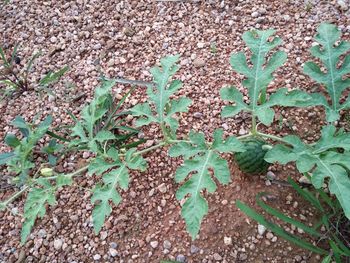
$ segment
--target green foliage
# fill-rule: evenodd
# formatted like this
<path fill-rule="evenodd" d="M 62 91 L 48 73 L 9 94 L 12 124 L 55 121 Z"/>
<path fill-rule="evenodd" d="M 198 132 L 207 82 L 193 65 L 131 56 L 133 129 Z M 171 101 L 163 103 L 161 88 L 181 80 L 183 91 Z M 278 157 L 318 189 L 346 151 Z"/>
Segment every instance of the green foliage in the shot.
<path fill-rule="evenodd" d="M 89 173 L 99 175 L 104 174 L 102 177 L 103 185 L 97 185 L 93 191 L 93 195 L 91 199 L 92 203 L 96 203 L 92 213 L 93 222 L 96 235 L 101 229 L 105 220 L 110 214 L 112 209 L 109 203 L 110 200 L 116 205 L 120 204 L 121 198 L 115 187 L 119 186 L 124 190 L 128 189 L 129 179 L 129 169 L 133 169 L 143 171 L 146 169 L 146 161 L 140 156 L 135 154 L 136 149 L 132 148 L 126 153 L 124 162 L 119 159 L 118 152 L 112 148 L 107 153 L 107 158 L 97 157 L 89 166 Z M 108 169 L 109 171 L 105 173 Z"/>
<path fill-rule="evenodd" d="M 55 195 L 55 191 L 60 187 L 67 185 L 71 185 L 72 181 L 69 177 L 61 176 L 57 177 L 56 185 L 52 185 L 48 180 L 41 178 L 38 181 L 39 187 L 35 187 L 31 189 L 27 197 L 24 207 L 24 222 L 22 226 L 21 237 L 21 243 L 24 244 L 28 236 L 29 235 L 37 217 L 43 218 L 46 212 L 46 204 L 53 206 L 56 202 Z"/>
<path fill-rule="evenodd" d="M 51 71 L 47 73 L 47 75 L 42 78 L 39 82 L 39 85 L 42 86 L 47 86 L 59 80 L 69 69 L 69 67 L 67 66 L 63 67 L 63 68 L 56 72 Z"/>
<path fill-rule="evenodd" d="M 322 214 L 322 218 L 311 227 L 282 213 L 276 209 L 268 205 L 260 199 L 267 193 L 261 193 L 257 195 L 256 200 L 257 204 L 268 214 L 284 222 L 295 226 L 314 238 L 327 242 L 332 252 L 325 251 L 324 246 L 313 245 L 302 237 L 293 235 L 287 232 L 281 227 L 271 221 L 267 220 L 264 216 L 258 213 L 253 209 L 238 200 L 236 203 L 237 207 L 247 215 L 266 227 L 272 231 L 277 235 L 300 247 L 315 253 L 320 254 L 325 256 L 322 262 L 330 262 L 333 258 L 338 263 L 342 262 L 343 257 L 350 257 L 350 250 L 348 247 L 347 240 L 342 240 L 341 227 L 339 224 L 343 216 L 342 208 L 337 201 L 329 198 L 325 192 L 321 189 L 313 193 L 306 189 L 302 189 L 296 182 L 289 178 L 288 181 L 290 184 L 299 195 L 307 201 L 317 210 Z M 326 232 L 321 232 L 321 228 L 322 224 L 326 228 Z"/>
<path fill-rule="evenodd" d="M 84 107 L 81 113 L 81 120 L 79 120 L 71 114 L 76 123 L 72 130 L 71 136 L 76 138 L 70 142 L 69 147 L 76 148 L 83 150 L 88 150 L 95 153 L 100 153 L 104 154 L 109 149 L 105 147 L 112 147 L 114 143 L 121 143 L 137 133 L 137 130 L 131 128 L 126 126 L 119 126 L 118 122 L 114 122 L 113 119 L 126 113 L 117 113 L 121 105 L 129 94 L 129 93 L 126 94 L 118 105 L 114 108 L 114 104 L 111 93 L 112 87 L 116 84 L 115 80 L 102 79 L 102 84 L 96 89 L 94 98 L 88 105 Z M 114 133 L 117 129 L 129 131 L 129 133 L 123 135 L 119 135 Z"/>
<path fill-rule="evenodd" d="M 182 82 L 178 80 L 172 80 L 169 85 L 168 83 L 171 77 L 177 72 L 179 68 L 176 64 L 180 56 L 176 55 L 177 56 L 169 56 L 161 59 L 161 68 L 157 67 L 153 67 L 151 71 L 156 87 L 148 86 L 147 93 L 150 101 L 147 103 L 139 104 L 132 108 L 131 111 L 134 116 L 142 116 L 137 121 L 137 126 L 141 126 L 149 124 L 153 122 L 159 123 L 163 131 L 164 135 L 170 138 L 175 138 L 176 131 L 178 127 L 178 120 L 172 116 L 175 114 L 181 112 L 188 112 L 188 107 L 191 103 L 190 99 L 183 97 L 179 99 L 174 99 L 170 100 L 170 97 L 181 88 Z M 153 105 L 156 108 L 154 113 L 152 109 Z"/>
<path fill-rule="evenodd" d="M 347 54 L 342 61 L 343 61 L 340 67 L 337 66 L 341 60 L 342 55 L 350 50 L 350 42 L 342 41 L 338 42 L 341 36 L 340 30 L 334 25 L 326 23 L 322 23 L 318 29 L 318 33 L 314 39 L 321 45 L 313 46 L 310 50 L 311 54 L 322 62 L 322 66 L 326 68 L 326 71 L 320 68 L 316 63 L 309 61 L 304 64 L 304 73 L 308 75 L 317 82 L 325 86 L 329 96 L 331 99 L 331 104 L 328 104 L 327 100 L 322 94 L 317 94 L 314 96 L 315 104 L 319 104 L 325 107 L 328 122 L 332 122 L 339 119 L 339 110 L 350 108 L 350 101 L 349 97 L 342 105 L 340 102 L 341 97 L 345 89 L 350 87 L 350 78 L 345 76 L 350 72 L 350 54 Z"/>
<path fill-rule="evenodd" d="M 48 159 L 49 163 L 51 166 L 55 166 L 57 161 L 57 159 L 56 154 L 60 152 L 64 146 L 65 145 L 59 144 L 58 145 L 57 140 L 53 139 L 51 139 L 48 145 L 42 148 L 42 152 L 47 154 L 48 155 Z"/>
<path fill-rule="evenodd" d="M 45 206 L 47 202 L 50 205 L 54 205 L 56 201 L 52 185 L 46 182 L 44 182 L 42 188 L 34 188 L 29 192 L 24 208 L 24 218 L 25 220 L 22 226 L 21 237 L 21 244 L 25 243 L 26 240 L 31 231 L 31 230 L 34 225 L 35 221 L 38 216 L 42 218 L 46 214 L 46 210 Z"/>
<path fill-rule="evenodd" d="M 310 171 L 312 172 L 311 183 L 318 189 L 322 187 L 326 177 L 329 177 L 328 186 L 331 193 L 336 195 L 340 203 L 344 210 L 346 216 L 350 219 L 350 206 L 349 202 L 350 198 L 350 179 L 347 172 L 350 170 L 350 133 L 340 132 L 336 132 L 336 128 L 330 125 L 323 128 L 320 140 L 311 146 L 304 143 L 296 136 L 287 136 L 282 139 L 291 146 L 287 146 L 282 144 L 275 145 L 265 156 L 265 160 L 269 162 L 278 162 L 282 164 L 285 164 L 289 162 L 296 162 L 297 169 L 302 173 Z M 344 151 L 339 151 L 340 148 Z"/>
<path fill-rule="evenodd" d="M 251 59 L 252 67 L 249 66 L 245 54 L 241 52 L 232 55 L 230 61 L 232 68 L 237 72 L 243 74 L 246 78 L 243 82 L 243 86 L 247 88 L 250 101 L 250 104 L 245 103 L 242 94 L 237 88 L 233 87 L 223 88 L 220 93 L 222 99 L 236 103 L 232 106 L 226 106 L 222 112 L 222 117 L 231 117 L 242 111 L 247 111 L 258 117 L 261 122 L 266 125 L 270 125 L 274 117 L 274 111 L 271 107 L 276 105 L 285 106 L 298 106 L 300 102 L 308 101 L 312 99 L 308 94 L 299 90 L 294 90 L 290 92 L 286 89 L 279 89 L 276 93 L 271 95 L 269 99 L 266 98 L 266 88 L 273 79 L 272 73 L 284 63 L 287 57 L 286 53 L 282 51 L 278 51 L 272 54 L 267 62 L 266 56 L 275 48 L 279 46 L 282 42 L 279 37 L 273 37 L 275 30 L 258 31 L 250 31 L 243 34 L 243 39 L 252 53 Z M 272 36 L 273 40 L 269 41 Z"/>
<path fill-rule="evenodd" d="M 227 184 L 230 180 L 230 174 L 227 161 L 221 158 L 219 153 L 239 152 L 245 150 L 243 144 L 234 137 L 229 137 L 225 140 L 222 139 L 223 131 L 219 129 L 214 132 L 214 141 L 211 146 L 206 143 L 203 133 L 196 133 L 192 131 L 189 135 L 190 142 L 181 142 L 176 144 L 170 149 L 169 154 L 171 157 L 184 156 L 185 160 L 183 165 L 177 169 L 175 176 L 175 181 L 179 183 L 185 181 L 189 174 L 193 173 L 191 177 L 180 187 L 176 193 L 176 199 L 181 200 L 188 196 L 182 208 L 182 216 L 185 220 L 188 231 L 194 240 L 199 231 L 201 222 L 208 211 L 208 204 L 201 194 L 202 190 L 206 189 L 209 193 L 213 193 L 216 189 L 216 185 L 211 177 L 208 169 L 213 169 L 213 174 L 220 183 Z"/>
<path fill-rule="evenodd" d="M 36 127 L 17 117 L 13 124 L 22 132 L 23 138 L 8 134 L 4 140 L 14 151 L 0 155 L 0 164 L 7 164 L 9 170 L 21 175 L 23 187 L 19 192 L 0 204 L 1 209 L 5 208 L 25 191 L 29 191 L 24 210 L 24 222 L 22 232 L 22 244 L 26 240 L 37 218 L 44 216 L 47 204 L 51 205 L 55 204 L 55 193 L 60 187 L 72 184 L 72 178 L 87 170 L 89 175 L 97 177 L 100 182 L 93 187 L 91 201 L 94 206 L 92 214 L 95 234 L 100 231 L 107 217 L 111 215 L 113 205 L 118 205 L 122 199 L 120 190 L 127 190 L 130 180 L 129 175 L 132 170 L 145 171 L 146 163 L 142 155 L 161 146 L 170 147 L 169 152 L 170 157 L 184 157 L 184 163 L 176 170 L 175 181 L 181 184 L 176 193 L 176 199 L 183 201 L 181 214 L 185 221 L 187 230 L 194 240 L 199 232 L 201 223 L 208 210 L 208 203 L 205 198 L 205 194 L 214 192 L 217 188 L 216 181 L 222 184 L 230 183 L 230 171 L 227 162 L 221 154 L 235 153 L 238 159 L 241 153 L 246 154 L 244 160 L 249 161 L 248 167 L 260 172 L 268 165 L 261 159 L 267 148 L 260 143 L 252 156 L 244 140 L 255 139 L 272 140 L 280 142 L 265 154 L 265 161 L 282 163 L 295 162 L 300 173 L 309 172 L 318 195 L 316 196 L 290 181 L 295 190 L 318 209 L 322 215 L 321 223 L 314 227 L 310 227 L 283 214 L 258 199 L 258 205 L 268 213 L 303 230 L 314 238 L 321 238 L 318 228 L 324 223 L 329 234 L 334 232 L 333 221 L 340 219 L 335 216 L 341 214 L 349 217 L 350 183 L 348 173 L 350 169 L 350 138 L 349 134 L 330 125 L 323 128 L 321 138 L 313 144 L 306 144 L 297 136 L 280 137 L 259 132 L 256 118 L 265 125 L 270 125 L 274 118 L 274 106 L 296 106 L 325 105 L 328 121 L 338 119 L 340 109 L 347 108 L 349 98 L 344 104 L 339 104 L 343 92 L 348 85 L 348 81 L 345 77 L 349 72 L 350 56 L 345 56 L 342 66 L 338 67 L 339 57 L 350 48 L 346 42 L 333 46 L 340 36 L 334 26 L 322 24 L 316 39 L 324 48 L 314 47 L 312 53 L 326 65 L 326 74 L 312 62 L 305 65 L 305 72 L 326 86 L 332 101 L 331 105 L 326 104 L 326 98 L 318 94 L 309 94 L 301 91 L 282 88 L 271 94 L 267 94 L 267 88 L 273 79 L 273 72 L 286 61 L 286 53 L 281 51 L 273 52 L 281 43 L 281 39 L 274 36 L 274 30 L 247 32 L 242 36 L 252 55 L 248 60 L 244 53 L 240 52 L 231 56 L 231 65 L 234 70 L 244 75 L 243 86 L 248 90 L 249 102 L 243 99 L 243 94 L 235 87 L 222 88 L 220 92 L 223 99 L 234 103 L 223 108 L 222 117 L 230 117 L 244 110 L 252 114 L 252 127 L 249 134 L 236 137 L 230 136 L 223 138 L 223 130 L 219 129 L 215 130 L 212 142 L 206 141 L 203 133 L 191 131 L 186 139 L 177 139 L 178 119 L 179 113 L 187 112 L 191 101 L 184 97 L 173 99 L 183 84 L 178 80 L 172 80 L 179 68 L 177 64 L 179 56 L 169 56 L 160 60 L 160 67 L 152 67 L 153 83 L 146 83 L 148 99 L 146 103 L 138 104 L 129 110 L 121 110 L 122 104 L 133 90 L 133 87 L 116 106 L 111 92 L 116 80 L 102 78 L 101 84 L 95 91 L 93 100 L 82 109 L 80 119 L 69 112 L 75 123 L 70 129 L 72 140 L 61 137 L 48 130 L 51 120 L 51 116 Z M 58 155 L 62 154 L 63 146 L 57 143 L 56 139 L 69 143 L 64 152 L 73 151 L 91 151 L 93 156 L 87 165 L 70 174 L 56 174 L 54 167 Z M 136 123 L 138 127 L 154 123 L 158 124 L 163 135 L 158 143 L 137 152 L 135 147 L 139 146 L 144 140 L 127 140 L 139 132 L 133 128 L 124 125 L 125 121 L 123 117 L 128 114 L 138 117 Z M 245 213 L 287 240 L 316 253 L 327 255 L 326 250 L 287 233 L 279 226 L 269 221 L 238 200 L 237 204 Z M 51 167 L 42 164 L 33 177 L 28 178 L 28 174 L 35 167 L 31 155 L 33 148 L 45 133 L 54 138 L 40 151 L 48 155 L 48 161 Z M 334 258 L 336 262 L 340 262 L 342 256 L 349 254 L 348 244 L 332 235 L 328 242 L 333 254 L 324 258 L 324 263 Z M 13 68 L 13 64 L 20 63 L 15 47 L 12 58 L 7 60 L 4 52 L 0 48 L 0 54 L 7 75 Z M 51 72 L 39 82 L 44 87 L 57 80 L 67 71 L 66 67 L 55 73 Z M 328 185 L 329 191 L 337 197 L 335 201 L 322 191 L 324 184 Z M 32 68 L 34 58 L 28 63 L 27 72 Z M 4 79 L 15 87 L 18 83 Z M 328 214 L 329 206 L 332 210 L 332 214 Z"/>
<path fill-rule="evenodd" d="M 88 150 L 96 154 L 96 158 L 88 164 L 88 168 L 89 174 L 102 175 L 103 184 L 98 184 L 93 190 L 93 195 L 91 199 L 95 206 L 92 214 L 95 232 L 98 233 L 102 227 L 106 217 L 110 214 L 112 209 L 109 203 L 111 201 L 116 205 L 120 204 L 121 198 L 115 188 L 119 185 L 123 190 L 127 189 L 129 181 L 129 175 L 128 170 L 131 169 L 145 170 L 145 161 L 139 156 L 131 157 L 135 152 L 134 148 L 129 149 L 125 156 L 125 161 L 122 161 L 119 156 L 118 147 L 122 148 L 127 147 L 123 144 L 127 139 L 136 134 L 137 130 L 124 126 L 118 125 L 119 122 L 113 119 L 124 114 L 118 112 L 122 104 L 130 93 L 127 93 L 119 103 L 113 109 L 113 101 L 111 93 L 113 87 L 117 82 L 112 79 L 102 79 L 102 83 L 95 91 L 95 95 L 92 101 L 84 107 L 81 113 L 81 121 L 72 116 L 76 122 L 71 135 L 75 137 L 69 144 L 73 149 Z M 118 130 L 125 130 L 127 133 L 123 135 L 119 134 Z M 113 133 L 116 129 L 117 134 Z"/>
<path fill-rule="evenodd" d="M 0 57 L 2 61 L 2 65 L 0 65 L 0 84 L 4 84 L 5 89 L 1 91 L 4 98 L 5 97 L 11 95 L 14 91 L 22 92 L 26 91 L 30 89 L 30 84 L 28 81 L 28 77 L 33 67 L 35 61 L 41 54 L 40 52 L 36 53 L 30 58 L 28 62 L 25 66 L 21 67 L 21 59 L 18 55 L 18 45 L 15 46 L 11 54 L 11 58 L 7 59 L 5 52 L 1 46 L 0 49 Z M 44 90 L 50 93 L 52 92 L 48 88 L 48 86 L 58 81 L 58 80 L 70 69 L 66 66 L 56 72 L 51 71 L 39 81 L 37 89 Z"/>
<path fill-rule="evenodd" d="M 45 134 L 47 132 L 52 121 L 52 117 L 48 116 L 45 120 L 35 127 L 35 125 L 26 123 L 23 117 L 17 116 L 12 123 L 12 125 L 19 129 L 22 134 L 23 138 L 19 139 L 13 134 L 7 134 L 5 138 L 5 143 L 13 149 L 13 151 L 9 153 L 4 153 L 0 154 L 0 165 L 6 164 L 10 172 L 14 172 L 16 175 L 20 175 L 20 180 L 22 184 L 27 180 L 28 176 L 30 170 L 35 167 L 34 163 L 32 161 L 32 153 L 34 148 L 38 142 Z"/>

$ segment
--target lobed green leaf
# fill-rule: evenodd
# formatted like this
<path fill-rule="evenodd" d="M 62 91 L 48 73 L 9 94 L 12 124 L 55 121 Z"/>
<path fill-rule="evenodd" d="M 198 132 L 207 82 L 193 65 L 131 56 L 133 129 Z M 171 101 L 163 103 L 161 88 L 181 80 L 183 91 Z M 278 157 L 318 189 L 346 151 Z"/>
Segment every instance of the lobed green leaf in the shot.
<path fill-rule="evenodd" d="M 350 50 L 350 42 L 340 41 L 340 43 L 336 44 L 339 40 L 341 36 L 340 30 L 334 25 L 326 23 L 322 23 L 319 27 L 315 39 L 320 45 L 311 47 L 310 52 L 315 58 L 320 59 L 326 69 L 326 71 L 321 70 L 320 66 L 313 62 L 309 61 L 304 64 L 304 73 L 309 76 L 317 82 L 325 86 L 328 93 L 331 99 L 331 105 L 325 100 L 315 100 L 314 104 L 318 104 L 324 106 L 326 110 L 327 121 L 332 122 L 339 119 L 339 110 L 349 108 L 349 104 L 348 101 L 340 105 L 340 100 L 344 90 L 350 87 L 350 78 L 346 78 L 346 76 L 350 71 L 350 54 L 346 55 L 341 66 L 339 68 L 338 66 L 341 56 Z"/>
<path fill-rule="evenodd" d="M 219 129 L 214 132 L 214 140 L 211 146 L 206 142 L 203 134 L 191 131 L 189 136 L 190 142 L 180 142 L 172 146 L 169 151 L 169 156 L 185 156 L 184 164 L 177 169 L 175 175 L 175 181 L 179 183 L 184 182 L 182 186 L 176 191 L 176 198 L 180 200 L 187 198 L 183 205 L 181 214 L 186 223 L 186 228 L 194 240 L 199 231 L 201 222 L 208 211 L 208 206 L 207 202 L 203 197 L 201 193 L 206 189 L 210 194 L 216 190 L 216 185 L 209 171 L 213 170 L 213 176 L 222 184 L 227 184 L 230 180 L 230 173 L 227 161 L 220 157 L 219 153 L 224 152 L 237 152 L 245 150 L 243 144 L 234 137 L 229 137 L 225 140 L 222 138 L 223 130 Z M 185 180 L 189 177 L 187 181 Z"/>
<path fill-rule="evenodd" d="M 147 89 L 147 94 L 150 100 L 149 102 L 137 105 L 132 108 L 131 111 L 134 116 L 141 117 L 136 121 L 137 126 L 142 126 L 147 125 L 153 122 L 158 123 L 162 126 L 165 125 L 170 129 L 170 135 L 174 137 L 178 126 L 178 122 L 173 116 L 178 113 L 183 112 L 187 112 L 188 108 L 191 103 L 190 99 L 184 97 L 176 100 L 171 100 L 170 97 L 181 88 L 182 84 L 181 80 L 174 80 L 170 82 L 171 77 L 177 72 L 179 68 L 176 63 L 178 63 L 179 55 L 174 56 L 168 56 L 162 59 L 161 60 L 161 68 L 157 67 L 153 67 L 150 71 L 153 77 L 155 87 L 149 85 Z M 154 112 L 152 109 L 154 106 Z"/>

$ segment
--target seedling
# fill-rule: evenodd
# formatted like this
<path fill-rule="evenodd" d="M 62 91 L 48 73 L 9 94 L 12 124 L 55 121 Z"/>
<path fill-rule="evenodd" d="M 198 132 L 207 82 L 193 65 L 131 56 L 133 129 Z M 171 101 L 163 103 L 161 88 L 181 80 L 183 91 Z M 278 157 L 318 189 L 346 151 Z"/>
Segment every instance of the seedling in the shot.
<path fill-rule="evenodd" d="M 0 64 L 0 85 L 4 86 L 1 91 L 1 96 L 6 97 L 16 92 L 20 93 L 37 88 L 38 91 L 43 90 L 49 91 L 48 88 L 49 85 L 59 80 L 69 69 L 67 66 L 63 67 L 63 68 L 56 72 L 49 71 L 39 82 L 37 87 L 34 87 L 28 80 L 29 75 L 32 70 L 34 64 L 37 59 L 41 54 L 40 52 L 35 53 L 29 60 L 25 66 L 21 66 L 22 60 L 18 54 L 18 45 L 15 45 L 13 50 L 9 59 L 7 58 L 4 50 L 0 46 L 0 57 L 2 61 L 2 64 Z"/>

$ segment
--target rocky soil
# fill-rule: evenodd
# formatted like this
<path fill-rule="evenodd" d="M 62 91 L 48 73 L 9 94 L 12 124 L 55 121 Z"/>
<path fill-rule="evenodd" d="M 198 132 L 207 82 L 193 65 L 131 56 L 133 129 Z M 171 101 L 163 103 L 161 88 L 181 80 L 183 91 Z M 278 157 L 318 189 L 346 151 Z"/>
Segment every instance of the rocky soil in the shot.
<path fill-rule="evenodd" d="M 219 91 L 222 86 L 233 84 L 241 88 L 242 76 L 230 70 L 229 59 L 230 53 L 245 49 L 241 34 L 247 30 L 275 28 L 284 42 L 282 49 L 288 53 L 288 62 L 275 73 L 276 80 L 269 86 L 269 91 L 282 87 L 299 87 L 308 91 L 320 89 L 302 71 L 302 64 L 311 58 L 308 49 L 312 45 L 317 26 L 323 21 L 336 23 L 342 31 L 344 39 L 350 40 L 350 0 L 327 1 L 311 0 L 248 1 L 238 0 L 225 1 L 207 0 L 198 1 L 164 0 L 52 1 L 29 1 L 11 0 L 9 4 L 0 8 L 0 46 L 9 51 L 16 43 L 20 44 L 19 54 L 24 65 L 34 52 L 41 50 L 42 54 L 30 76 L 31 83 L 35 83 L 44 73 L 69 65 L 70 69 L 61 82 L 53 87 L 54 96 L 32 91 L 26 92 L 20 96 L 0 103 L 0 151 L 8 151 L 3 142 L 4 135 L 13 129 L 10 124 L 16 115 L 20 115 L 30 122 L 38 113 L 43 118 L 50 113 L 54 118 L 54 126 L 58 127 L 73 123 L 65 110 L 78 114 L 86 102 L 90 101 L 101 70 L 106 76 L 150 81 L 150 67 L 158 63 L 162 56 L 181 53 L 181 68 L 176 77 L 185 82 L 181 94 L 190 97 L 194 102 L 188 113 L 182 115 L 180 134 L 185 136 L 190 129 L 203 131 L 208 138 L 215 128 L 222 127 L 227 135 L 244 134 L 248 131 L 250 123 L 249 116 L 241 115 L 233 119 L 221 119 L 220 112 L 224 104 L 219 97 Z M 19 245 L 22 217 L 11 213 L 22 212 L 24 199 L 14 203 L 10 211 L 0 212 L 0 262 L 159 262 L 166 259 L 189 262 L 320 262 L 320 258 L 283 241 L 248 218 L 235 207 L 235 200 L 239 199 L 254 206 L 256 193 L 263 191 L 270 191 L 269 201 L 276 207 L 303 221 L 311 223 L 318 215 L 288 187 L 269 183 L 264 176 L 251 178 L 241 174 L 230 159 L 232 183 L 227 186 L 220 186 L 215 194 L 208 195 L 210 211 L 203 222 L 199 238 L 191 242 L 180 214 L 180 205 L 173 195 L 178 187 L 173 179 L 174 171 L 183 160 L 167 158 L 167 149 L 159 149 L 146 155 L 149 167 L 146 172 L 132 174 L 130 189 L 122 193 L 123 201 L 112 213 L 99 235 L 93 233 L 91 218 L 90 190 L 95 184 L 97 179 L 86 176 L 77 179 L 75 186 L 61 190 L 57 195 L 58 205 L 50 209 L 43 219 L 38 220 L 28 242 L 23 246 Z M 306 140 L 312 141 L 317 138 L 323 113 L 320 108 L 304 110 L 286 109 L 280 111 L 269 132 L 279 134 L 296 133 Z M 60 162 L 60 172 L 70 172 L 83 164 L 87 155 L 73 155 Z M 292 166 L 284 167 L 274 166 L 271 171 L 275 177 L 282 180 L 291 175 L 298 179 Z M 149 146 L 155 144 L 160 135 L 158 128 L 152 125 L 143 131 Z M 138 88 L 127 102 L 126 107 L 146 100 L 144 88 Z M 131 87 L 118 84 L 115 88 L 116 100 Z M 4 199 L 12 193 L 12 189 L 0 192 L 0 200 Z M 284 225 L 289 232 L 302 234 L 300 230 Z M 133 118 L 127 118 L 131 125 Z"/>

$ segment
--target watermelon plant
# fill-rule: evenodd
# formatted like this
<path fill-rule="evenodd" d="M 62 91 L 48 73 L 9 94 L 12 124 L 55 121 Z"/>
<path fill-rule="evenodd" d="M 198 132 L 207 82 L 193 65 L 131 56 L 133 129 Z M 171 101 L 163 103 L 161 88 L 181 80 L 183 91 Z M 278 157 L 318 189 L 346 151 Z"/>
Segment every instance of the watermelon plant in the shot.
<path fill-rule="evenodd" d="M 181 214 L 186 224 L 186 228 L 193 239 L 197 238 L 202 220 L 208 212 L 208 205 L 203 192 L 213 193 L 217 188 L 217 183 L 228 184 L 231 179 L 228 163 L 222 154 L 233 154 L 238 165 L 243 172 L 256 174 L 266 172 L 270 164 L 277 162 L 283 164 L 295 162 L 298 170 L 302 173 L 308 172 L 316 189 L 326 186 L 331 194 L 335 195 L 346 217 L 350 219 L 350 180 L 348 174 L 350 159 L 350 134 L 342 129 L 337 129 L 335 123 L 340 117 L 340 111 L 349 108 L 349 98 L 341 103 L 344 90 L 350 86 L 350 79 L 346 77 L 350 70 L 350 55 L 343 56 L 350 48 L 350 42 L 339 42 L 340 34 L 335 25 L 324 23 L 319 28 L 315 39 L 321 45 L 311 48 L 312 55 L 320 59 L 324 66 L 323 68 L 312 62 L 305 63 L 304 72 L 323 85 L 330 98 L 330 105 L 324 95 L 317 93 L 309 93 L 299 89 L 273 88 L 273 93 L 267 90 L 273 79 L 273 72 L 283 65 L 287 58 L 287 54 L 280 50 L 274 51 L 282 44 L 282 40 L 276 36 L 274 30 L 252 31 L 243 34 L 243 39 L 250 51 L 251 56 L 248 60 L 244 52 L 239 52 L 232 55 L 230 61 L 233 70 L 245 76 L 241 87 L 223 87 L 220 92 L 222 99 L 230 103 L 222 109 L 222 118 L 232 117 L 243 111 L 251 114 L 251 128 L 248 134 L 237 136 L 224 136 L 223 129 L 215 129 L 211 139 L 207 140 L 202 132 L 192 130 L 184 137 L 178 135 L 179 117 L 188 111 L 191 100 L 185 97 L 175 98 L 176 94 L 182 86 L 182 82 L 173 78 L 179 68 L 178 63 L 179 55 L 165 57 L 160 60 L 160 66 L 153 67 L 150 71 L 154 82 L 146 84 L 148 100 L 131 108 L 126 112 L 135 116 L 137 129 L 152 123 L 158 125 L 162 135 L 155 145 L 138 150 L 135 144 L 117 143 L 120 135 L 112 131 L 120 122 L 109 123 L 118 116 L 115 110 L 110 111 L 112 88 L 117 81 L 105 79 L 100 87 L 96 89 L 94 99 L 82 110 L 80 119 L 73 116 L 75 123 L 71 130 L 72 139 L 67 146 L 69 150 L 80 151 L 89 151 L 93 157 L 86 166 L 72 173 L 63 175 L 52 171 L 44 171 L 48 176 L 31 176 L 26 187 L 9 199 L 11 202 L 25 191 L 29 191 L 24 210 L 25 221 L 22 232 L 22 244 L 26 240 L 37 216 L 42 217 L 45 213 L 45 202 L 51 205 L 55 203 L 54 193 L 58 188 L 72 183 L 72 179 L 76 176 L 88 174 L 97 178 L 100 182 L 93 188 L 91 201 L 94 206 L 92 213 L 93 224 L 96 234 L 100 231 L 113 206 L 122 202 L 120 191 L 128 188 L 130 170 L 146 171 L 147 165 L 142 156 L 148 152 L 161 147 L 167 149 L 170 157 L 183 157 L 183 164 L 177 168 L 174 177 L 180 185 L 176 193 L 176 197 L 182 205 Z M 268 126 L 273 124 L 276 107 L 307 107 L 316 105 L 324 106 L 326 113 L 327 126 L 323 127 L 320 139 L 312 144 L 308 144 L 294 134 L 284 137 L 264 133 L 258 128 L 262 125 Z M 244 99 L 243 89 L 247 90 L 248 99 Z M 0 204 L 4 209 L 8 204 L 8 200 Z M 127 131 L 136 131 L 128 126 Z M 123 140 L 130 139 L 124 135 Z"/>

